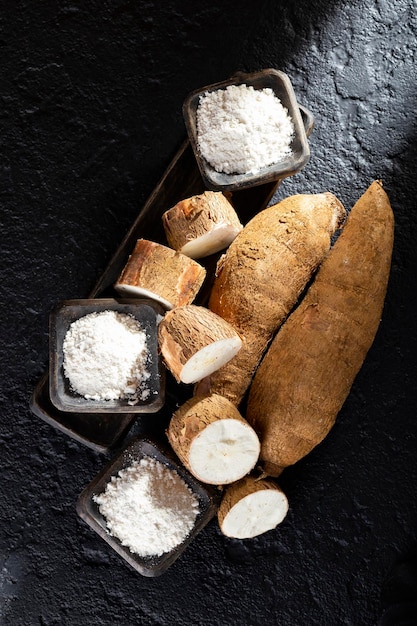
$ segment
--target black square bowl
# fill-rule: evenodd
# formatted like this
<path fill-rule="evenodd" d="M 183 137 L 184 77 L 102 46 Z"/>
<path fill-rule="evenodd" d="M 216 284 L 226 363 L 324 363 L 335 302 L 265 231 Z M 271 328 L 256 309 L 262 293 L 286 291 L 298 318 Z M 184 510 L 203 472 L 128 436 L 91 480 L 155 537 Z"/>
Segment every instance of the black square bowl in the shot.
<path fill-rule="evenodd" d="M 50 314 L 50 352 L 49 356 L 50 366 L 49 391 L 52 404 L 61 411 L 79 413 L 111 413 L 115 414 L 126 413 L 155 413 L 163 406 L 165 398 L 165 370 L 158 350 L 157 329 L 158 323 L 163 313 L 162 308 L 151 300 L 141 299 L 121 299 L 103 298 L 101 299 L 65 300 Z M 63 364 L 63 345 L 66 334 L 71 324 L 76 320 L 88 314 L 95 312 L 102 312 L 108 310 L 115 311 L 133 316 L 139 323 L 146 333 L 148 354 L 147 367 L 150 376 L 145 385 L 150 392 L 147 399 L 140 399 L 134 404 L 129 404 L 129 399 L 107 400 L 97 400 L 87 399 L 73 391 L 64 373 Z"/>
<path fill-rule="evenodd" d="M 76 506 L 77 512 L 81 519 L 93 529 L 119 555 L 132 567 L 143 576 L 152 577 L 159 576 L 173 564 L 213 517 L 218 509 L 220 496 L 216 490 L 197 481 L 182 465 L 168 446 L 154 442 L 148 438 L 136 437 L 122 449 L 120 453 L 109 463 L 103 469 L 80 494 Z M 130 551 L 128 547 L 124 546 L 117 537 L 110 535 L 106 526 L 106 522 L 93 498 L 104 492 L 112 476 L 117 476 L 119 471 L 128 467 L 135 461 L 139 461 L 145 457 L 152 457 L 170 469 L 176 471 L 197 498 L 199 503 L 199 510 L 194 527 L 185 540 L 174 549 L 159 556 L 142 557 Z"/>
<path fill-rule="evenodd" d="M 291 81 L 285 73 L 274 69 L 265 69 L 255 73 L 238 73 L 228 80 L 213 84 L 194 91 L 186 98 L 183 104 L 183 115 L 190 142 L 202 177 L 207 187 L 212 190 L 229 191 L 239 190 L 283 179 L 296 173 L 304 167 L 309 160 L 310 152 L 306 131 Z M 290 115 L 294 126 L 294 135 L 291 146 L 291 153 L 281 161 L 263 168 L 255 174 L 229 174 L 218 172 L 203 158 L 198 148 L 197 117 L 197 112 L 200 96 L 206 93 L 225 88 L 231 85 L 241 85 L 243 84 L 258 89 L 270 88 L 279 99 Z"/>

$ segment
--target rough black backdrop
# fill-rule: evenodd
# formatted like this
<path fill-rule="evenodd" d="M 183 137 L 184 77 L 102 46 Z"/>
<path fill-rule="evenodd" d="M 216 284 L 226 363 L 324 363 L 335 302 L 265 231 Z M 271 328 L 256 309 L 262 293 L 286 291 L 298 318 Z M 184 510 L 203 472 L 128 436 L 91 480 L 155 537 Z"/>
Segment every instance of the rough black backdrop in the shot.
<path fill-rule="evenodd" d="M 415 290 L 416 286 L 416 100 L 417 22 L 413 0 L 260 1 L 214 0 L 208 4 L 187 0 L 146 1 L 142 0 L 18 1 L 2 4 L 0 15 L 0 68 L 1 358 L 0 624 L 7 626 L 100 625 L 278 625 L 363 626 L 377 624 L 383 608 L 381 589 L 392 566 L 412 552 L 417 539 L 416 370 Z M 279 187 L 276 199 L 291 193 L 331 190 L 350 208 L 374 178 L 382 178 L 396 214 L 396 238 L 391 278 L 383 318 L 375 343 L 332 432 L 314 452 L 286 473 L 285 486 L 292 508 L 280 528 L 247 543 L 222 537 L 213 521 L 173 567 L 157 580 L 138 576 L 75 516 L 74 501 L 108 458 L 66 437 L 29 412 L 29 397 L 47 362 L 49 310 L 61 299 L 87 296 L 185 136 L 180 105 L 190 90 L 228 77 L 237 70 L 258 70 L 268 66 L 288 72 L 300 102 L 315 112 L 316 127 L 311 137 L 311 159 L 306 169 Z"/>

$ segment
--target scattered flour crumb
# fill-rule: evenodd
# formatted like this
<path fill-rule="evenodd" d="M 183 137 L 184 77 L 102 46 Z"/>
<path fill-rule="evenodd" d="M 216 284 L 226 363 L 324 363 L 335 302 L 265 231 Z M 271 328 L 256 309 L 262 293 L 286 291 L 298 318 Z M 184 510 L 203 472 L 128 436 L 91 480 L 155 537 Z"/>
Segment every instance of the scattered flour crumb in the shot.
<path fill-rule="evenodd" d="M 291 143 L 294 133 L 294 126 L 291 118 L 279 99 L 270 88 L 256 90 L 251 86 L 243 85 L 235 85 L 202 94 L 197 107 L 197 144 L 202 157 L 206 159 L 216 171 L 231 174 L 257 173 L 264 167 L 278 162 L 291 153 Z"/>
<path fill-rule="evenodd" d="M 109 534 L 118 538 L 130 551 L 143 557 L 163 554 L 175 548 L 185 540 L 194 526 L 199 510 L 199 503 L 196 496 L 177 473 L 152 457 L 145 457 L 138 461 L 133 461 L 131 465 L 125 469 L 120 470 L 117 476 L 113 476 L 102 494 L 93 496 L 93 500 L 98 504 L 100 513 L 104 516 Z"/>

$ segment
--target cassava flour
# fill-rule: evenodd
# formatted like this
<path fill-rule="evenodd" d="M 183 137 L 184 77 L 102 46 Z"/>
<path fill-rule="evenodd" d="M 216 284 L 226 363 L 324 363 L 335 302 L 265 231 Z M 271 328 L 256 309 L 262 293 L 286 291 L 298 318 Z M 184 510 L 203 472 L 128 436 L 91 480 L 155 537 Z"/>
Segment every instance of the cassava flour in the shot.
<path fill-rule="evenodd" d="M 133 461 L 131 465 L 125 469 L 120 470 L 117 476 L 113 476 L 102 494 L 93 496 L 93 500 L 98 504 L 100 513 L 104 516 L 109 534 L 117 538 L 134 553 L 144 557 L 166 553 L 182 543 L 192 530 L 199 511 L 198 499 L 181 477 L 173 470 L 151 457 L 145 457 L 138 461 Z"/>
<path fill-rule="evenodd" d="M 141 399 L 145 400 L 149 392 L 145 384 L 150 375 L 146 368 L 148 353 L 146 341 L 146 334 L 137 320 L 130 315 L 109 310 L 98 313 L 91 313 L 80 318 L 71 324 L 65 336 L 63 346 L 63 362 L 64 372 L 73 390 L 88 399 L 97 400 L 112 400 L 124 398 L 137 398 L 139 393 Z"/>
<path fill-rule="evenodd" d="M 291 143 L 294 132 L 294 126 L 286 108 L 270 88 L 256 90 L 251 86 L 243 84 L 230 86 L 210 92 L 205 92 L 200 98 L 196 113 L 198 150 L 216 171 L 231 174 L 257 173 L 261 168 L 278 162 L 291 152 Z"/>

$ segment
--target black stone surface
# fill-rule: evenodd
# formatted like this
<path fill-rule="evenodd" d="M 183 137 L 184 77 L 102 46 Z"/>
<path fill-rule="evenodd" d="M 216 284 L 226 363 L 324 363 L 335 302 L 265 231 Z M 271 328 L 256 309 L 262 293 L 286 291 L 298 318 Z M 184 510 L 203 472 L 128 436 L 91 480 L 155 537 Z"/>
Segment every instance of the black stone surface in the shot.
<path fill-rule="evenodd" d="M 416 311 L 416 102 L 417 20 L 413 0 L 327 1 L 235 0 L 200 3 L 187 0 L 95 0 L 58 2 L 20 0 L 3 4 L 0 14 L 1 79 L 0 140 L 1 263 L 0 560 L 0 623 L 7 626 L 204 625 L 364 626 L 377 624 L 388 604 L 401 601 L 401 595 L 384 597 L 385 582 L 397 564 L 413 555 L 417 538 Z M 180 106 L 190 90 L 227 78 L 237 70 L 251 71 L 268 67 L 288 72 L 300 102 L 315 112 L 317 122 L 310 140 L 311 159 L 306 169 L 279 187 L 276 199 L 292 193 L 331 190 L 350 208 L 374 178 L 382 178 L 396 216 L 396 240 L 386 306 L 376 340 L 331 433 L 322 444 L 281 478 L 291 504 L 287 519 L 278 529 L 249 542 L 222 538 L 214 520 L 168 572 L 158 579 L 145 579 L 130 569 L 75 516 L 75 500 L 109 457 L 77 443 L 30 413 L 29 398 L 48 361 L 48 314 L 59 300 L 87 296 L 185 136 Z"/>

